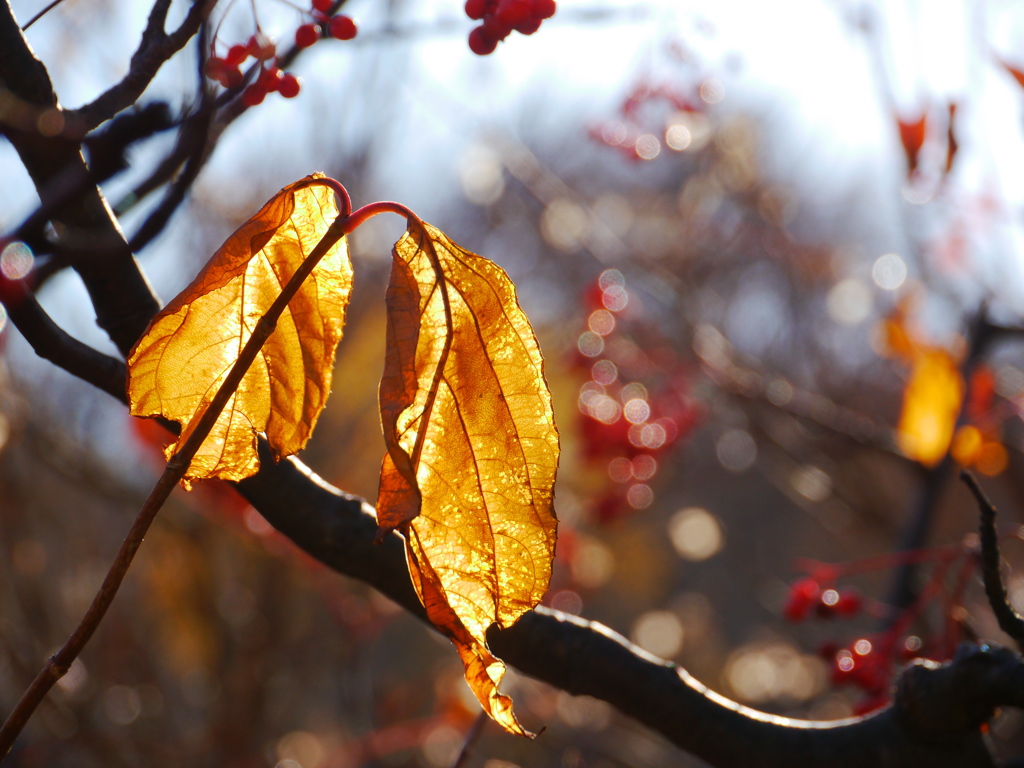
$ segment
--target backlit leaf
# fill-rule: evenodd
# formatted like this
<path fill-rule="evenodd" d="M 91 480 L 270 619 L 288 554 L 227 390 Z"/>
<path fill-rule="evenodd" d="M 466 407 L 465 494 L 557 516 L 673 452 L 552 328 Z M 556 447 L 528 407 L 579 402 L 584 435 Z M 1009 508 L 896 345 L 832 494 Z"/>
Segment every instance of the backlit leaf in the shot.
<path fill-rule="evenodd" d="M 158 314 L 129 356 L 129 396 L 133 416 L 162 416 L 183 424 L 180 441 L 166 450 L 169 457 L 188 436 L 196 419 L 216 392 L 257 323 L 338 215 L 333 190 L 313 176 L 283 189 L 223 243 L 193 282 Z M 344 237 L 330 249 L 299 289 L 191 463 L 184 480 L 207 478 L 239 480 L 257 472 L 256 433 L 264 432 L 277 457 L 293 454 L 305 445 L 329 394 L 335 350 L 341 337 L 352 274 Z"/>
<path fill-rule="evenodd" d="M 382 531 L 398 529 L 405 535 L 411 576 L 432 621 L 455 643 L 466 668 L 466 678 L 485 710 L 508 731 L 528 735 L 513 715 L 511 701 L 497 691 L 505 666 L 486 649 L 485 632 L 493 622 L 506 628 L 539 602 L 549 585 L 557 526 L 552 500 L 558 453 L 558 438 L 538 343 L 507 276 L 497 265 L 456 245 L 437 229 L 411 218 L 408 231 L 396 245 L 388 293 L 387 355 L 380 390 L 381 417 L 388 451 L 383 463 L 377 514 Z"/>

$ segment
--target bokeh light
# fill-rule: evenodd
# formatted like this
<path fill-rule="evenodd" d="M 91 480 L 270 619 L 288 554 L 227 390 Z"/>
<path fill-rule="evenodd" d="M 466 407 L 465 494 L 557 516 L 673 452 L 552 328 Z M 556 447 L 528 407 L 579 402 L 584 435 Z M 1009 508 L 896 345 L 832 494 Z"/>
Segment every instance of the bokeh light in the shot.
<path fill-rule="evenodd" d="M 634 623 L 631 634 L 631 640 L 636 644 L 653 655 L 666 659 L 673 659 L 682 649 L 684 637 L 684 627 L 680 620 L 673 612 L 662 610 L 653 610 L 641 614 Z"/>
<path fill-rule="evenodd" d="M 904 283 L 908 274 L 907 266 L 903 259 L 896 253 L 888 253 L 879 257 L 872 266 L 872 278 L 876 285 L 885 290 L 894 291 L 900 288 Z"/>
<path fill-rule="evenodd" d="M 34 265 L 34 256 L 30 247 L 25 243 L 18 241 L 13 241 L 5 245 L 0 253 L 0 274 L 10 280 L 20 280 L 28 275 Z"/>
<path fill-rule="evenodd" d="M 757 457 L 757 447 L 753 438 L 746 430 L 738 429 L 733 429 L 727 431 L 720 436 L 716 445 L 716 453 L 721 465 L 733 473 L 742 473 L 753 465 Z"/>
<path fill-rule="evenodd" d="M 689 507 L 675 513 L 670 519 L 668 525 L 669 539 L 679 556 L 688 561 L 697 562 L 706 560 L 720 551 L 724 543 L 724 538 L 721 527 L 716 517 L 703 508 Z"/>

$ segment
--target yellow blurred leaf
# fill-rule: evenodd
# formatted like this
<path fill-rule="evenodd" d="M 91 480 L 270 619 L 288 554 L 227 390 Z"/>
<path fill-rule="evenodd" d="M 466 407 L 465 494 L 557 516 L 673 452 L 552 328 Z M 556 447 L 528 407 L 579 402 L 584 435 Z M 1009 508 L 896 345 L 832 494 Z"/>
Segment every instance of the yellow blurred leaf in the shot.
<path fill-rule="evenodd" d="M 904 391 L 903 407 L 897 429 L 897 444 L 903 454 L 928 466 L 936 465 L 945 455 L 950 446 L 963 395 L 964 384 L 955 359 L 948 351 L 938 348 L 918 348 L 913 358 L 910 377 Z"/>
<path fill-rule="evenodd" d="M 162 416 L 183 424 L 180 441 L 166 449 L 168 457 L 188 437 L 196 419 L 215 394 L 259 320 L 338 215 L 333 190 L 313 176 L 282 189 L 260 211 L 229 237 L 191 284 L 156 316 L 129 356 L 129 397 L 133 416 Z M 331 248 L 299 289 L 193 459 L 184 480 L 208 478 L 240 480 L 257 472 L 256 433 L 264 432 L 277 457 L 293 454 L 305 445 L 329 394 L 335 350 L 341 338 L 352 273 L 344 237 Z"/>
<path fill-rule="evenodd" d="M 411 576 L 430 618 L 456 645 L 466 668 L 466 678 L 485 710 L 508 731 L 529 736 L 513 715 L 510 699 L 497 691 L 506 667 L 487 650 L 485 632 L 493 622 L 506 628 L 539 602 L 549 585 L 557 525 L 552 500 L 558 453 L 558 438 L 538 344 L 506 273 L 493 263 L 461 248 L 436 229 L 410 217 L 408 231 L 396 245 L 388 292 L 387 354 L 380 392 L 381 418 L 388 450 L 383 463 L 377 515 L 382 532 L 398 529 L 405 535 Z"/>

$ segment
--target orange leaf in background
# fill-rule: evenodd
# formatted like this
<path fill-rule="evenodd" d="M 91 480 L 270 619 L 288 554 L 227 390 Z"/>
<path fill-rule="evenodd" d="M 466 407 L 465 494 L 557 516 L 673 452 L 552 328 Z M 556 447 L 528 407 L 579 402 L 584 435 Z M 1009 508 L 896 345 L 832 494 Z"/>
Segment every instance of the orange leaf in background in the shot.
<path fill-rule="evenodd" d="M 974 370 L 970 378 L 969 394 L 966 406 L 966 415 L 972 422 L 981 422 L 990 416 L 996 392 L 996 383 L 995 374 L 990 365 L 979 364 Z"/>
<path fill-rule="evenodd" d="M 489 715 L 510 732 L 529 736 L 514 716 L 511 700 L 497 691 L 506 667 L 486 647 L 485 632 L 494 623 L 506 628 L 541 601 L 550 580 L 557 522 L 552 504 L 558 453 L 558 439 L 539 346 L 508 277 L 497 265 L 458 246 L 436 229 L 410 217 L 408 231 L 396 245 L 388 292 L 387 354 L 380 390 L 381 419 L 388 451 L 383 463 L 377 515 L 382 532 L 398 529 L 405 535 L 411 577 L 432 622 L 455 643 L 465 666 L 466 680 Z"/>
<path fill-rule="evenodd" d="M 958 429 L 952 443 L 951 452 L 954 459 L 964 467 L 973 467 L 979 472 L 987 476 L 999 475 L 1006 467 L 1008 462 L 1008 455 L 1005 448 L 994 434 L 986 434 L 976 427 L 971 425 L 966 425 Z"/>
<path fill-rule="evenodd" d="M 903 454 L 928 466 L 936 465 L 945 455 L 950 445 L 963 394 L 963 382 L 955 358 L 947 351 L 940 348 L 925 348 L 919 350 L 912 363 L 911 374 L 904 391 L 903 406 L 897 430 L 897 445 Z"/>
<path fill-rule="evenodd" d="M 948 174 L 952 169 L 955 157 L 959 147 L 955 132 L 955 117 L 957 109 L 957 104 L 951 101 L 948 106 L 947 148 L 946 166 L 945 171 Z"/>
<path fill-rule="evenodd" d="M 1024 87 L 1024 71 L 1014 67 L 1006 62 L 1000 60 L 1000 62 L 1014 78 L 1020 86 Z"/>
<path fill-rule="evenodd" d="M 286 187 L 227 239 L 194 280 L 156 316 L 129 356 L 129 397 L 133 416 L 162 416 L 183 424 L 181 438 L 165 451 L 169 458 L 190 433 L 192 425 L 215 394 L 258 322 L 339 214 L 331 187 L 313 181 L 318 175 Z M 334 245 L 301 286 L 190 464 L 184 480 L 208 478 L 240 480 L 257 472 L 256 433 L 264 432 L 277 457 L 293 454 L 305 446 L 330 391 L 335 349 L 341 338 L 352 275 L 345 238 Z"/>
<path fill-rule="evenodd" d="M 911 310 L 912 296 L 908 294 L 900 300 L 889 315 L 880 323 L 885 355 L 912 362 L 920 345 L 908 327 L 908 321 Z"/>
<path fill-rule="evenodd" d="M 926 132 L 926 115 L 922 114 L 919 120 L 915 122 L 905 122 L 897 117 L 900 138 L 908 161 L 908 175 L 912 175 L 917 167 L 919 153 L 924 143 Z"/>

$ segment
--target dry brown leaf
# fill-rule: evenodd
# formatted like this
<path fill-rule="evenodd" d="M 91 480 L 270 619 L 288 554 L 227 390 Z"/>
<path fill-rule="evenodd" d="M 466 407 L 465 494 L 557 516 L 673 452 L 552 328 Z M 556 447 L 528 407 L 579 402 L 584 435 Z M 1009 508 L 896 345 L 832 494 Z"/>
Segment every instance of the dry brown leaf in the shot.
<path fill-rule="evenodd" d="M 333 190 L 313 176 L 285 188 L 226 240 L 193 282 L 156 316 L 129 356 L 129 397 L 133 416 L 162 416 L 183 424 L 180 440 L 166 450 L 168 457 L 187 438 L 194 423 L 216 392 L 254 328 L 296 270 L 321 239 L 338 214 Z M 335 349 L 341 337 L 353 274 L 344 237 L 331 248 L 296 293 L 190 465 L 184 480 L 208 478 L 240 480 L 257 472 L 256 434 L 263 431 L 278 458 L 295 453 L 306 444 L 330 391 Z"/>
<path fill-rule="evenodd" d="M 387 358 L 380 390 L 381 415 L 388 452 L 383 463 L 377 514 L 382 531 L 399 530 L 405 535 L 412 579 L 432 621 L 455 643 L 466 668 L 466 678 L 485 710 L 508 731 L 529 736 L 515 718 L 510 699 L 497 692 L 505 667 L 486 647 L 485 632 L 493 622 L 506 628 L 538 603 L 549 586 L 557 523 L 552 503 L 559 444 L 539 347 L 529 322 L 518 304 L 513 283 L 497 265 L 458 246 L 437 229 L 411 218 L 408 231 L 396 245 L 388 298 Z"/>

